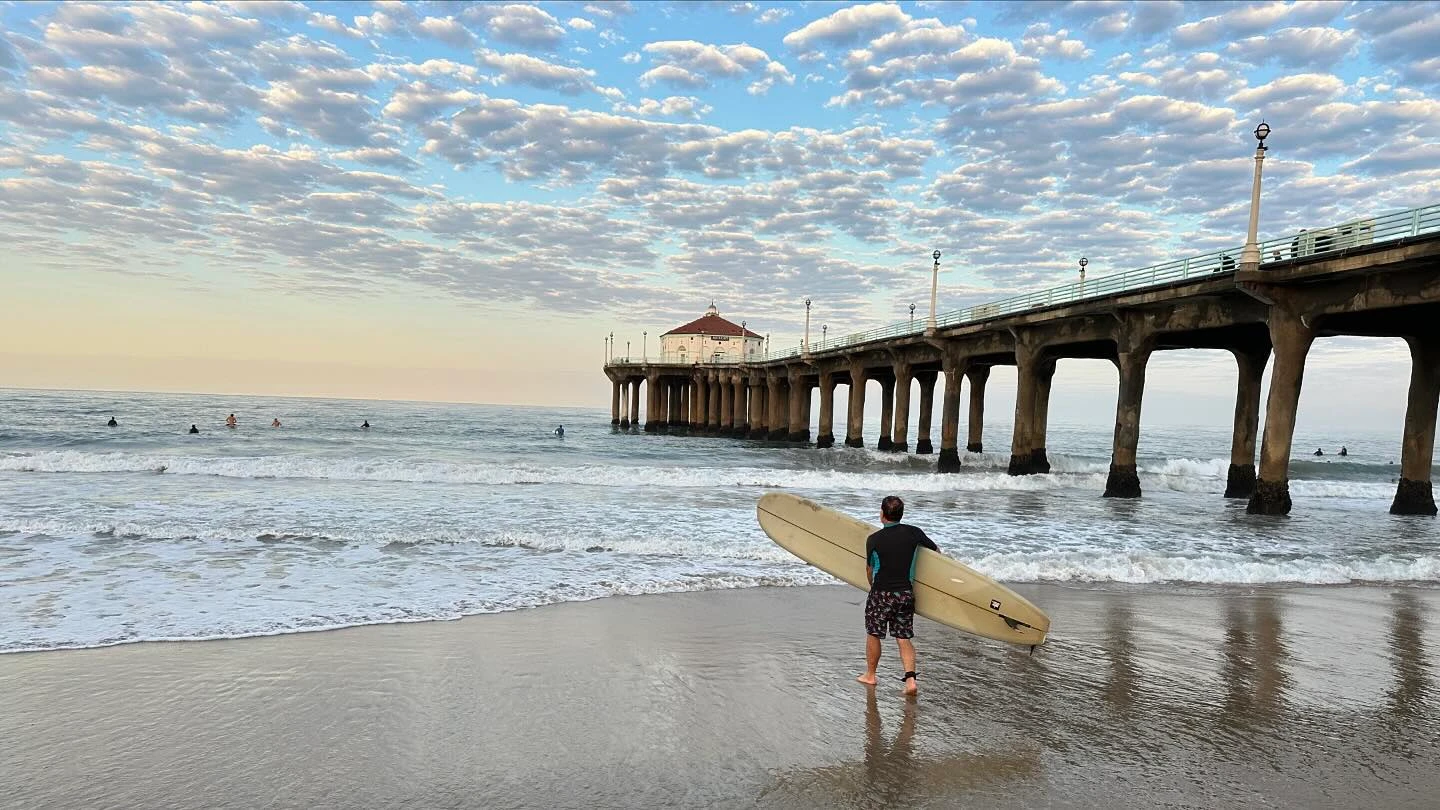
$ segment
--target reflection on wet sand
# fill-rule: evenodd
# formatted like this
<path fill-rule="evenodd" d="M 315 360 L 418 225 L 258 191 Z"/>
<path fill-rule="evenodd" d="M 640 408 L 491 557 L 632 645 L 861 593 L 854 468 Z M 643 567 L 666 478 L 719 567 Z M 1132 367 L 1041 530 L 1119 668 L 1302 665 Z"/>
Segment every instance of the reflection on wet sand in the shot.
<path fill-rule="evenodd" d="M 1282 635 L 1283 619 L 1280 598 L 1272 593 L 1251 598 L 1230 598 L 1225 603 L 1225 629 L 1221 675 L 1225 694 L 1220 721 L 1225 726 L 1239 729 L 1273 725 L 1278 722 L 1284 707 L 1285 695 L 1293 680 L 1286 670 L 1289 654 Z"/>
<path fill-rule="evenodd" d="M 937 796 L 968 796 L 1012 782 L 1035 783 L 1040 773 L 1039 745 L 1023 745 L 1002 751 L 943 755 L 918 755 L 914 752 L 917 716 L 922 710 L 914 699 L 900 699 L 901 718 L 897 732 L 887 742 L 875 688 L 870 688 L 866 697 L 864 760 L 785 772 L 756 801 L 762 806 L 862 807 L 910 807 Z M 928 728 L 928 742 L 974 743 L 963 735 L 951 738 L 944 729 Z"/>
<path fill-rule="evenodd" d="M 1431 687 L 1428 661 L 1424 645 L 1422 607 L 1414 594 L 1401 591 L 1392 594 L 1393 614 L 1390 630 L 1389 656 L 1395 670 L 1395 685 L 1389 694 L 1389 707 L 1392 714 L 1401 718 L 1416 718 L 1426 710 L 1425 703 Z"/>

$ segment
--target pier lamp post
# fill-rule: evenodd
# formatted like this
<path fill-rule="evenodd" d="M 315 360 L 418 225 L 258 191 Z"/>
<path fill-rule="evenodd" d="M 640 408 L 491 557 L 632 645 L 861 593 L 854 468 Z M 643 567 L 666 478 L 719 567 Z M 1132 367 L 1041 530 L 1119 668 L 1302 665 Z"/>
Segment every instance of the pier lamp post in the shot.
<path fill-rule="evenodd" d="M 610 361 L 609 339 L 608 335 L 604 337 L 605 353 L 605 362 L 607 365 Z"/>
<path fill-rule="evenodd" d="M 828 325 L 822 323 L 822 349 L 826 344 L 827 340 L 826 335 L 828 329 Z"/>
<path fill-rule="evenodd" d="M 932 273 L 932 289 L 929 320 L 928 321 L 926 331 L 933 334 L 938 329 L 937 316 L 937 301 L 938 279 L 939 262 L 941 255 L 940 250 L 935 250 L 932 255 L 934 261 Z"/>
<path fill-rule="evenodd" d="M 642 331 L 642 362 L 648 362 L 648 351 L 647 347 L 648 343 L 648 331 Z"/>
<path fill-rule="evenodd" d="M 909 306 L 910 325 L 913 330 L 914 313 L 916 308 L 916 304 L 912 302 Z"/>
<path fill-rule="evenodd" d="M 700 333 L 702 344 L 700 348 L 700 357 L 699 362 L 703 363 L 708 361 L 709 355 L 709 351 L 707 340 L 707 332 L 703 328 Z"/>
<path fill-rule="evenodd" d="M 766 332 L 765 338 L 765 342 L 764 346 L 767 357 L 769 353 L 770 334 Z"/>
<path fill-rule="evenodd" d="M 1079 293 L 1078 297 L 1083 298 L 1085 294 L 1084 289 L 1084 285 L 1086 274 L 1086 268 L 1088 264 L 1088 258 L 1082 256 L 1079 261 L 1079 270 L 1080 280 Z"/>
<path fill-rule="evenodd" d="M 1255 165 L 1247 241 L 1242 251 L 1241 262 L 1241 270 L 1257 270 L 1261 259 L 1257 238 L 1262 166 L 1267 148 L 1264 142 L 1272 130 L 1263 120 L 1253 132 L 1258 142 L 1255 158 Z"/>
<path fill-rule="evenodd" d="M 613 361 L 614 355 L 615 340 L 614 335 L 612 330 L 609 336 L 609 359 Z"/>
<path fill-rule="evenodd" d="M 631 341 L 627 340 L 627 350 L 625 354 L 625 362 L 628 363 L 630 359 L 630 349 Z"/>
<path fill-rule="evenodd" d="M 806 311 L 805 316 L 804 338 L 802 342 L 802 354 L 809 354 L 808 334 L 810 314 L 812 300 L 807 296 L 804 301 Z"/>

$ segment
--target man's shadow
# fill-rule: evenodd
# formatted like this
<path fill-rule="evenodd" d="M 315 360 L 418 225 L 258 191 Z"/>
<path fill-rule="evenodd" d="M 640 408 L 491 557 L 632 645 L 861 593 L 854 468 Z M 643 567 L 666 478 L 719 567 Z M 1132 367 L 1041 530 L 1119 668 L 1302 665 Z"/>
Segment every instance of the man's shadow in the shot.
<path fill-rule="evenodd" d="M 1040 770 L 1040 746 L 1026 746 L 1007 751 L 931 756 L 915 753 L 918 704 L 915 698 L 902 698 L 901 724 L 892 741 L 886 741 L 876 688 L 869 687 L 866 696 L 863 760 L 805 769 L 795 769 L 778 775 L 775 783 L 757 798 L 757 805 L 777 804 L 787 806 L 797 802 L 808 805 L 836 807 L 874 807 L 929 803 L 941 797 L 955 799 L 1010 781 L 1034 781 Z"/>

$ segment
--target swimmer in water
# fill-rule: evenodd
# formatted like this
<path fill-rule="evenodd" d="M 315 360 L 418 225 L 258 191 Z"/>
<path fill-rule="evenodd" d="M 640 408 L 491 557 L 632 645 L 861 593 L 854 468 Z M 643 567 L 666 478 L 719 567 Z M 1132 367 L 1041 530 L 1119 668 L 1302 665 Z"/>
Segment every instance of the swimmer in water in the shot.
<path fill-rule="evenodd" d="M 1312 454 L 1317 457 L 1325 455 L 1324 454 L 1323 449 L 1317 448 L 1317 450 Z"/>
<path fill-rule="evenodd" d="M 362 423 L 361 428 L 364 429 L 368 429 L 371 427 L 370 426 L 367 419 Z"/>
<path fill-rule="evenodd" d="M 237 420 L 234 414 L 232 412 L 227 418 L 225 423 L 227 427 L 232 428 L 237 427 Z"/>
<path fill-rule="evenodd" d="M 554 434 L 558 437 L 564 438 L 565 434 L 565 431 L 562 424 L 555 429 Z"/>
<path fill-rule="evenodd" d="M 118 426 L 117 420 L 113 416 L 108 420 L 107 426 L 114 427 Z"/>
<path fill-rule="evenodd" d="M 272 420 L 271 428 L 278 428 L 282 426 L 281 421 L 277 418 Z"/>
<path fill-rule="evenodd" d="M 1342 446 L 1338 454 L 1339 456 L 1344 457 L 1348 456 L 1348 451 L 1346 447 Z"/>
<path fill-rule="evenodd" d="M 190 434 L 199 434 L 200 432 L 198 428 L 194 423 L 188 431 Z"/>

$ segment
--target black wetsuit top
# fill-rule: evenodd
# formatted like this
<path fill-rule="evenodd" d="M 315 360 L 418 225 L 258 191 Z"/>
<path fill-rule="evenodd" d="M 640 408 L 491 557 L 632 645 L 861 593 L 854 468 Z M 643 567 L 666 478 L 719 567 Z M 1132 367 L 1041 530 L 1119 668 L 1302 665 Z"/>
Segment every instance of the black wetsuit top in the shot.
<path fill-rule="evenodd" d="M 919 527 L 898 523 L 888 525 L 866 538 L 866 559 L 873 575 L 871 591 L 907 591 L 912 589 L 914 561 L 918 548 L 923 547 L 938 551 L 937 547 Z"/>

